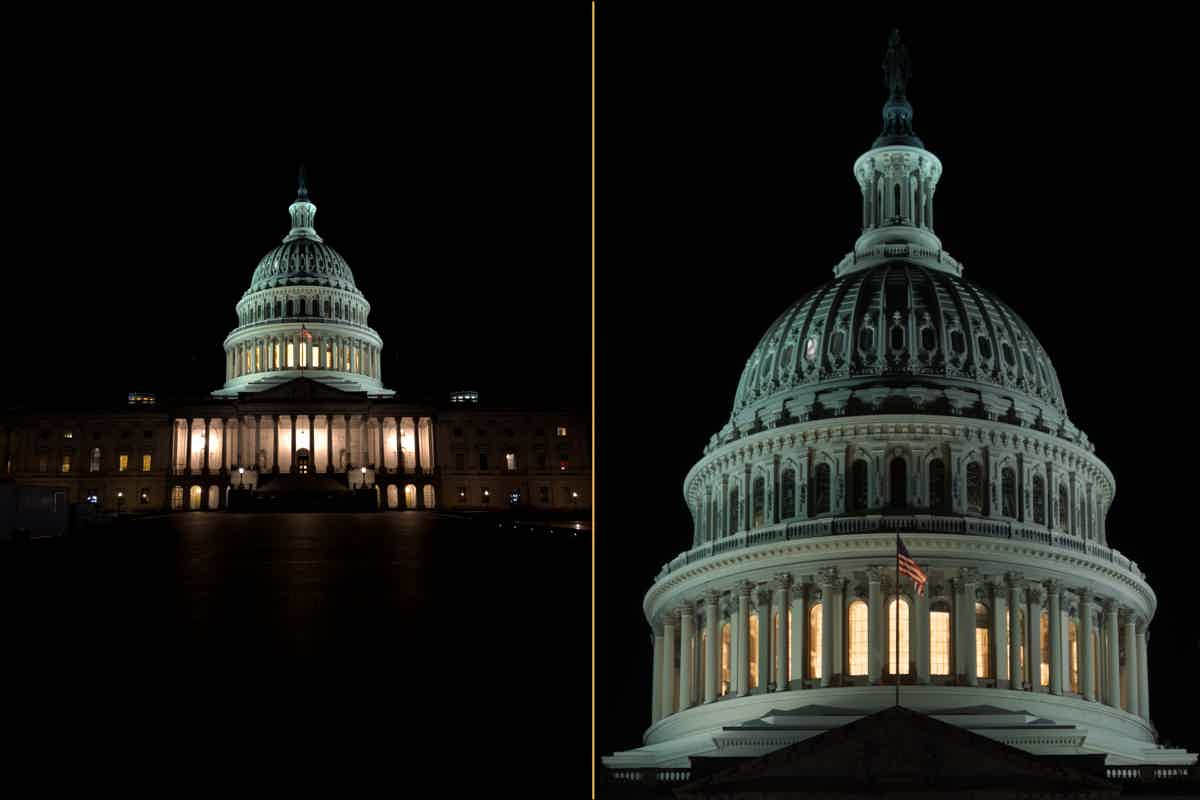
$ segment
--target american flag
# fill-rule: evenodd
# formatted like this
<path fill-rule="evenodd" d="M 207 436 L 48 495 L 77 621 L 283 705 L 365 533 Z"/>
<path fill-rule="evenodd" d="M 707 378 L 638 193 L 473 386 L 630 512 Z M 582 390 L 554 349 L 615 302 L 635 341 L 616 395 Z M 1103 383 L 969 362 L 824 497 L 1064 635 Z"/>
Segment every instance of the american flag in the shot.
<path fill-rule="evenodd" d="M 918 594 L 924 595 L 927 576 L 911 557 L 899 536 L 897 534 L 897 561 L 899 574 L 905 575 L 911 578 L 916 585 Z"/>
<path fill-rule="evenodd" d="M 312 340 L 312 336 L 311 332 L 307 331 L 306 327 L 302 325 L 301 329 L 300 334 L 305 340 L 310 341 Z"/>

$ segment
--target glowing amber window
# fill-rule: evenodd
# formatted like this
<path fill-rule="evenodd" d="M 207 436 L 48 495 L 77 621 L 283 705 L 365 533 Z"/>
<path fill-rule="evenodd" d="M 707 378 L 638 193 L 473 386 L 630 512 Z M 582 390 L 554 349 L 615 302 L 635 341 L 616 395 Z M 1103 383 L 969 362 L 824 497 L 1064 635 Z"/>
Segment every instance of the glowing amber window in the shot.
<path fill-rule="evenodd" d="M 728 693 L 730 689 L 730 623 L 723 623 L 721 630 L 721 647 L 720 694 L 724 695 Z"/>
<path fill-rule="evenodd" d="M 938 603 L 939 607 L 930 611 L 930 673 L 934 675 L 950 675 L 950 612 L 945 603 Z"/>
<path fill-rule="evenodd" d="M 758 687 L 758 651 L 759 615 L 757 613 L 750 615 L 749 624 L 749 662 L 750 666 L 749 675 L 749 686 L 752 690 Z"/>
<path fill-rule="evenodd" d="M 64 454 L 62 457 L 61 468 L 61 472 L 66 473 L 70 472 L 71 466 L 71 454 Z"/>
<path fill-rule="evenodd" d="M 910 657 L 909 652 L 909 604 L 902 597 L 899 601 L 899 655 L 898 674 L 905 675 L 909 674 Z M 897 674 L 897 643 L 896 639 L 897 631 L 897 601 L 894 599 L 889 602 L 887 616 L 889 628 L 888 657 L 889 670 L 890 674 Z"/>
<path fill-rule="evenodd" d="M 151 471 L 152 458 L 151 454 L 143 454 L 142 459 L 142 471 L 147 472 Z"/>
<path fill-rule="evenodd" d="M 1049 620 L 1048 612 L 1043 610 L 1040 621 L 1041 649 L 1040 682 L 1042 686 L 1049 686 L 1050 678 L 1049 651 L 1050 651 Z"/>
<path fill-rule="evenodd" d="M 867 675 L 868 649 L 868 611 L 866 603 L 861 600 L 855 600 L 849 606 L 849 671 L 851 675 Z"/>
<path fill-rule="evenodd" d="M 1068 628 L 1070 671 L 1070 691 L 1074 693 L 1079 693 L 1079 665 L 1078 642 L 1078 629 L 1077 622 L 1072 619 L 1069 623 Z"/>
<path fill-rule="evenodd" d="M 809 654 L 810 676 L 815 679 L 820 679 L 822 675 L 821 665 L 822 659 L 821 641 L 822 637 L 822 603 L 815 603 L 811 608 L 809 614 Z"/>
<path fill-rule="evenodd" d="M 989 615 L 988 607 L 981 603 L 975 603 L 975 620 L 976 671 L 978 679 L 991 677 L 990 664 L 991 654 L 989 636 L 990 632 L 988 627 Z"/>
<path fill-rule="evenodd" d="M 129 459 L 128 454 L 119 454 L 119 471 L 124 472 L 128 470 L 128 463 Z"/>

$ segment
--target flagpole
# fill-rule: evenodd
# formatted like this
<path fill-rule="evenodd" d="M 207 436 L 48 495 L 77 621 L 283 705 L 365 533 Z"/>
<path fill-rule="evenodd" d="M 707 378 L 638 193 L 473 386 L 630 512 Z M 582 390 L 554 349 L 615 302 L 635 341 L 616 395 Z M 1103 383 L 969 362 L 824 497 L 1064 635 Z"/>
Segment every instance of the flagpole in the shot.
<path fill-rule="evenodd" d="M 896 539 L 896 589 L 895 612 L 896 625 L 895 630 L 896 648 L 896 658 L 894 666 L 894 670 L 896 682 L 896 706 L 900 706 L 900 693 L 899 650 L 900 639 L 899 622 L 899 593 L 900 585 L 899 552 L 900 538 L 897 532 Z"/>

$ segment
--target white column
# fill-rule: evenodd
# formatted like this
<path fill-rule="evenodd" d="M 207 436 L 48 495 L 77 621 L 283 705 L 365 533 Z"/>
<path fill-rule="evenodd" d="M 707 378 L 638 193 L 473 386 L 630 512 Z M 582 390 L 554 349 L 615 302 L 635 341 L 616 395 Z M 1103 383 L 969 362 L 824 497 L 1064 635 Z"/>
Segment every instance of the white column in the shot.
<path fill-rule="evenodd" d="M 1136 640 L 1138 664 L 1138 707 L 1140 716 L 1150 722 L 1149 705 L 1148 666 L 1148 651 L 1147 642 L 1148 636 L 1147 623 L 1142 620 L 1136 635 Z"/>
<path fill-rule="evenodd" d="M 1021 649 L 1020 622 L 1019 615 L 1024 606 L 1025 599 L 1023 587 L 1021 587 L 1022 575 L 1010 573 L 1006 577 L 1009 595 L 1009 687 L 1014 690 L 1019 690 L 1023 689 L 1024 678 L 1021 667 Z"/>
<path fill-rule="evenodd" d="M 770 654 L 770 634 L 772 626 L 772 612 L 771 593 L 769 589 L 764 589 L 757 594 L 758 633 L 757 644 L 757 688 L 756 693 L 764 693 L 769 691 L 769 687 L 771 671 Z"/>
<path fill-rule="evenodd" d="M 1029 607 L 1027 621 L 1028 640 L 1026 653 L 1032 691 L 1037 692 L 1044 692 L 1041 683 L 1041 615 L 1044 589 L 1039 585 L 1034 585 L 1027 588 L 1028 603 Z"/>
<path fill-rule="evenodd" d="M 978 574 L 974 568 L 965 568 L 961 570 L 962 592 L 962 622 L 963 638 L 961 652 L 963 656 L 962 669 L 957 671 L 961 673 L 965 673 L 967 684 L 975 687 L 978 683 L 976 657 L 976 614 L 975 609 Z"/>
<path fill-rule="evenodd" d="M 1135 716 L 1139 715 L 1138 700 L 1139 687 L 1137 647 L 1136 618 L 1132 611 L 1127 610 L 1123 613 L 1121 622 L 1124 628 L 1124 639 L 1126 658 L 1126 668 L 1124 677 L 1126 698 L 1126 710 Z"/>
<path fill-rule="evenodd" d="M 1079 611 L 1078 644 L 1080 664 L 1080 692 L 1083 697 L 1090 700 L 1095 699 L 1095 677 L 1093 663 L 1094 655 L 1092 651 L 1092 604 L 1093 594 L 1090 589 L 1084 588 L 1079 590 Z"/>
<path fill-rule="evenodd" d="M 674 662 L 675 658 L 676 614 L 673 610 L 666 615 L 663 625 L 663 660 L 662 665 L 661 716 L 666 717 L 675 712 L 676 691 Z"/>
<path fill-rule="evenodd" d="M 1104 683 L 1106 691 L 1105 703 L 1114 708 L 1120 708 L 1120 685 L 1118 629 L 1118 608 L 1115 599 L 1107 599 L 1104 605 L 1106 637 L 1107 675 Z"/>
<path fill-rule="evenodd" d="M 695 650 L 693 638 L 694 632 L 694 609 L 690 603 L 679 608 L 680 622 L 680 661 L 678 710 L 684 710 L 692 706 L 692 685 L 693 657 Z"/>
<path fill-rule="evenodd" d="M 1045 583 L 1049 601 L 1048 606 L 1049 635 L 1050 643 L 1050 681 L 1049 690 L 1051 694 L 1059 695 L 1063 694 L 1063 662 L 1061 624 L 1061 585 L 1056 581 L 1052 580 Z"/>
<path fill-rule="evenodd" d="M 878 685 L 881 681 L 881 675 L 886 656 L 884 652 L 887 648 L 887 637 L 880 634 L 887 629 L 881 595 L 881 572 L 879 567 L 871 566 L 866 569 L 868 580 L 868 680 L 870 685 Z"/>
<path fill-rule="evenodd" d="M 705 621 L 707 629 L 708 650 L 706 656 L 704 702 L 709 703 L 714 702 L 718 697 L 721 662 L 720 658 L 721 650 L 721 640 L 719 605 L 720 594 L 716 592 L 709 592 L 705 598 Z"/>
<path fill-rule="evenodd" d="M 997 688 L 1003 687 L 1008 677 L 1009 662 L 1008 651 L 1008 637 L 1005 629 L 1006 611 L 1006 588 L 1001 579 L 990 579 L 989 584 L 992 601 L 992 616 L 991 637 L 992 643 L 995 684 Z"/>
<path fill-rule="evenodd" d="M 803 679 L 808 669 L 808 643 L 806 634 L 808 619 L 807 597 L 808 581 L 802 577 L 797 585 L 792 588 L 791 595 L 792 614 L 791 637 L 792 648 L 791 681 L 795 688 L 804 688 Z"/>
<path fill-rule="evenodd" d="M 664 637 L 661 633 L 653 632 L 653 663 L 652 686 L 652 725 L 662 718 L 662 685 Z"/>
<path fill-rule="evenodd" d="M 737 686 L 737 696 L 744 696 L 749 694 L 749 613 L 752 584 L 745 582 L 737 586 L 738 596 L 738 642 L 737 653 L 738 663 Z"/>
<path fill-rule="evenodd" d="M 789 597 L 790 575 L 783 574 L 776 577 L 774 607 L 778 615 L 775 634 L 776 649 L 775 658 L 775 683 L 777 691 L 783 691 L 788 688 L 789 678 L 788 645 L 788 628 L 787 621 L 789 605 Z"/>
<path fill-rule="evenodd" d="M 821 687 L 828 687 L 831 682 L 833 670 L 834 630 L 834 585 L 836 581 L 835 575 L 832 571 L 821 575 L 820 581 L 821 591 L 821 638 L 821 674 L 820 683 Z"/>

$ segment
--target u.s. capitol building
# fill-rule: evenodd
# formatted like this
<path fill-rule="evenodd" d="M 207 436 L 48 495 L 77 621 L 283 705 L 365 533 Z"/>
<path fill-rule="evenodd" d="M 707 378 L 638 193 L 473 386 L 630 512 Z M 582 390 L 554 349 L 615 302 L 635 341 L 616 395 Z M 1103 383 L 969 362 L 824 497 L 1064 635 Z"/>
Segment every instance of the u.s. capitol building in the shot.
<path fill-rule="evenodd" d="M 895 38 L 884 66 L 890 93 L 883 109 L 884 131 L 852 167 L 862 193 L 862 234 L 826 283 L 800 298 L 770 324 L 745 364 L 728 424 L 713 435 L 683 484 L 694 525 L 688 548 L 664 566 L 643 600 L 654 649 L 647 682 L 649 722 L 642 747 L 603 758 L 614 775 L 630 775 L 640 768 L 687 768 L 691 756 L 760 756 L 893 705 L 900 682 L 900 704 L 1037 754 L 1105 754 L 1109 765 L 1191 765 L 1196 755 L 1158 746 L 1152 722 L 1148 641 L 1157 598 L 1141 569 L 1112 545 L 1122 536 L 1104 523 L 1116 491 L 1113 474 L 1069 417 L 1058 373 L 1031 329 L 997 296 L 968 280 L 935 233 L 935 194 L 943 165 L 913 132 L 906 53 Z M 897 533 L 928 577 L 927 592 L 918 593 L 895 569 Z"/>

